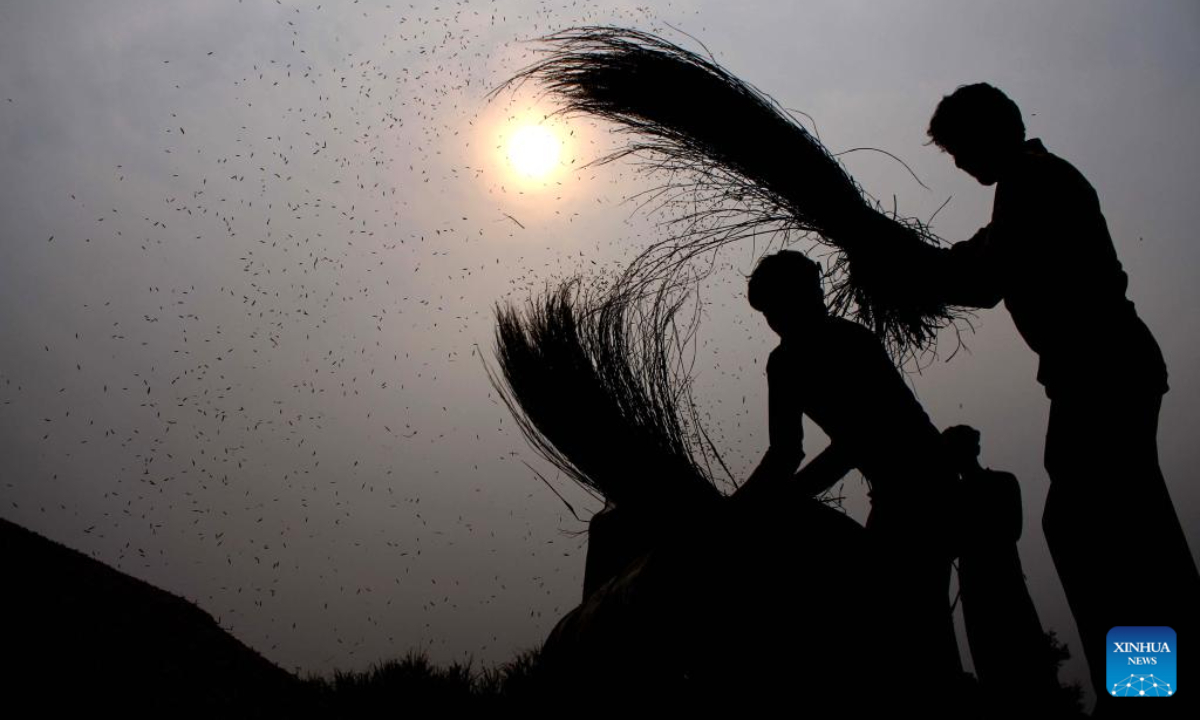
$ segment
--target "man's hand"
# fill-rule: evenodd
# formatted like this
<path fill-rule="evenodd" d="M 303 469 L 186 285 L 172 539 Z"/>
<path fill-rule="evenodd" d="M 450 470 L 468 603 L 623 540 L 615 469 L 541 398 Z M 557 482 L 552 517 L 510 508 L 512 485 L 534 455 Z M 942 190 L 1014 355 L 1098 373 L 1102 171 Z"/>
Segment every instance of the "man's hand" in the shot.
<path fill-rule="evenodd" d="M 730 498 L 731 501 L 743 506 L 762 503 L 765 499 L 775 496 L 784 485 L 779 476 L 769 476 L 761 473 L 757 473 L 752 476 L 736 490 Z"/>
<path fill-rule="evenodd" d="M 833 222 L 828 223 L 827 231 L 833 241 L 845 251 L 850 252 L 869 247 L 873 239 L 878 233 L 879 223 L 883 218 L 878 212 L 866 205 L 861 203 L 837 215 Z"/>
<path fill-rule="evenodd" d="M 747 480 L 734 494 L 733 499 L 774 495 L 773 490 L 786 484 L 805 457 L 803 451 L 798 445 L 784 444 L 771 445 L 757 467 Z"/>

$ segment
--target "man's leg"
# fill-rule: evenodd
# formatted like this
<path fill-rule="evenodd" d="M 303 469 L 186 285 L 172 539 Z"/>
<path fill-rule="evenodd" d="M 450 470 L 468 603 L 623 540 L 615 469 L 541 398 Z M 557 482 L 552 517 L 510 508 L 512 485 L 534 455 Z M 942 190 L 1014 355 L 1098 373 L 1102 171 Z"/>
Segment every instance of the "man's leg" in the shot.
<path fill-rule="evenodd" d="M 1075 620 L 1098 699 L 1097 711 L 1105 713 L 1136 709 L 1128 702 L 1109 698 L 1106 676 L 1108 631 L 1115 626 L 1171 626 L 1185 647 L 1200 647 L 1200 638 L 1195 637 L 1193 618 L 1200 604 L 1200 578 L 1158 465 L 1156 433 L 1160 396 L 1106 396 L 1057 398 L 1053 401 L 1046 445 L 1046 466 L 1052 482 L 1043 517 L 1044 534 Z M 1179 710 L 1182 704 L 1170 697 L 1168 705 L 1138 705 L 1135 712 Z"/>

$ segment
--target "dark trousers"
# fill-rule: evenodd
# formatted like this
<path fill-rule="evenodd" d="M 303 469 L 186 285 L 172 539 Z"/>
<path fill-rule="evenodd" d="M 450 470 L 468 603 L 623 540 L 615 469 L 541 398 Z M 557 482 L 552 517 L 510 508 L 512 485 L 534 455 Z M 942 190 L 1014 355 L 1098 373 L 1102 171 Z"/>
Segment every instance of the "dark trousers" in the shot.
<path fill-rule="evenodd" d="M 1200 657 L 1200 638 L 1195 631 L 1200 605 L 1200 578 L 1159 467 L 1156 437 L 1161 394 L 1129 393 L 1077 393 L 1052 399 L 1044 462 L 1051 479 L 1042 522 L 1045 537 L 1074 618 L 1098 698 L 1096 712 L 1101 715 L 1176 715 L 1200 696 L 1200 664 L 1190 658 Z M 1110 648 L 1106 646 L 1107 633 L 1113 626 L 1165 626 L 1173 627 L 1188 659 L 1180 663 L 1181 681 L 1188 681 L 1182 696 L 1159 699 L 1111 698 L 1105 674 Z"/>
<path fill-rule="evenodd" d="M 1033 702 L 1048 707 L 1059 693 L 1056 666 L 1026 584 L 1016 544 L 1005 537 L 967 544 L 960 557 L 958 571 L 965 629 L 977 676 L 991 702 L 1012 714 L 1028 710 Z"/>

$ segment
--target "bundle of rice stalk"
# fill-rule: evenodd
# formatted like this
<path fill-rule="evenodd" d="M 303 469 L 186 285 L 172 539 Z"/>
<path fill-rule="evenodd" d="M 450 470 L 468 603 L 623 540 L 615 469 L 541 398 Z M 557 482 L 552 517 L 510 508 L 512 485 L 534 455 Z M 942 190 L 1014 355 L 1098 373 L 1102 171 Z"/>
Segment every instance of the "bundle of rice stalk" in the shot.
<path fill-rule="evenodd" d="M 633 155 L 645 172 L 664 173 L 669 180 L 649 197 L 663 205 L 690 208 L 679 215 L 676 236 L 649 249 L 634 265 L 647 281 L 672 274 L 680 265 L 728 243 L 766 235 L 786 242 L 802 234 L 835 249 L 828 302 L 836 313 L 856 318 L 877 332 L 896 360 L 932 346 L 938 329 L 953 322 L 960 310 L 920 297 L 890 263 L 939 243 L 922 223 L 884 214 L 821 143 L 775 101 L 714 62 L 649 33 L 616 27 L 594 26 L 566 30 L 543 37 L 545 56 L 502 86 L 531 80 L 546 88 L 561 104 L 560 113 L 589 115 L 615 123 L 631 137 L 622 148 L 596 161 L 604 163 Z"/>
<path fill-rule="evenodd" d="M 580 280 L 572 280 L 529 301 L 523 310 L 511 305 L 497 307 L 496 355 L 500 372 L 489 371 L 489 377 L 531 445 L 562 472 L 615 505 L 659 515 L 670 512 L 689 514 L 687 510 L 722 497 L 709 464 L 712 455 L 699 447 L 694 426 L 682 414 L 692 409 L 686 374 L 672 366 L 671 327 L 646 328 L 641 321 L 650 317 L 671 319 L 679 308 L 647 309 L 641 299 L 619 288 L 585 291 Z M 650 305 L 667 301 L 663 294 L 649 300 Z"/>

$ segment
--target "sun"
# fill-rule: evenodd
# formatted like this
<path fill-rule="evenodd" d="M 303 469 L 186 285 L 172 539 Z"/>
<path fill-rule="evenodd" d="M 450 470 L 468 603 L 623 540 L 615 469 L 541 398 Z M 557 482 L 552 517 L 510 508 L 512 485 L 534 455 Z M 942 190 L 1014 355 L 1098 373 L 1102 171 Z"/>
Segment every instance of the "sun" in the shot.
<path fill-rule="evenodd" d="M 562 149 L 562 142 L 554 131 L 544 125 L 530 124 L 518 128 L 510 137 L 507 147 L 508 159 L 516 173 L 526 178 L 535 180 L 544 179 L 559 166 Z"/>

